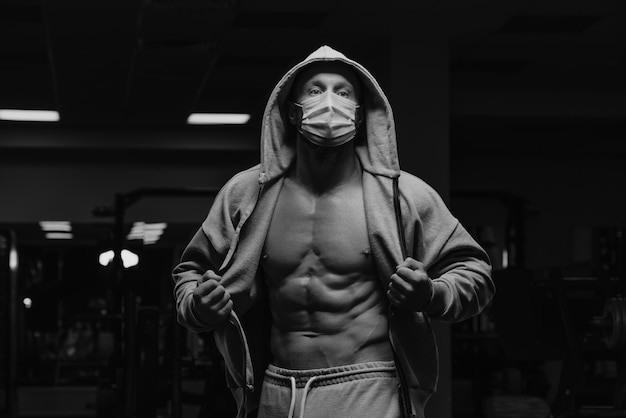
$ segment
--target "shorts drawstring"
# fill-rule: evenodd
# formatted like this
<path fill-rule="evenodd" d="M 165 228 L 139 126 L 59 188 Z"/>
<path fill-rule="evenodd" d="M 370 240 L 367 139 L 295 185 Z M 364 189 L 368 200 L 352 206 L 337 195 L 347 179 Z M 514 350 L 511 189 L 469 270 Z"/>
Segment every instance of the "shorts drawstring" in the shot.
<path fill-rule="evenodd" d="M 291 376 L 292 377 L 289 377 L 291 384 L 291 389 L 292 393 L 291 398 L 289 411 L 288 418 L 293 418 L 293 414 L 295 409 L 296 393 L 296 381 L 295 377 Z"/>
<path fill-rule="evenodd" d="M 327 375 L 318 375 L 312 376 L 307 380 L 303 390 L 300 406 L 300 415 L 296 418 L 304 418 L 307 397 L 313 384 L 316 380 L 324 380 L 329 378 L 334 379 L 362 374 L 381 372 L 385 373 L 390 371 L 390 366 L 384 367 L 371 367 L 359 370 L 350 370 L 334 373 L 331 376 Z M 295 376 L 286 376 L 275 373 L 271 371 L 266 371 L 266 375 L 283 381 L 288 380 L 291 391 L 291 397 L 288 415 L 288 418 L 294 418 L 295 406 L 297 395 L 297 381 Z"/>
<path fill-rule="evenodd" d="M 296 387 L 296 381 L 295 377 L 291 376 L 289 378 L 291 386 L 291 398 L 289 410 L 288 418 L 292 418 L 295 410 L 295 405 L 297 392 Z M 312 376 L 307 382 L 304 388 L 303 392 L 303 396 L 301 402 L 300 413 L 299 418 L 304 418 L 304 414 L 307 394 L 313 381 L 320 376 Z"/>
<path fill-rule="evenodd" d="M 300 415 L 299 418 L 304 418 L 304 414 L 307 395 L 310 388 L 312 382 L 321 377 L 322 376 L 312 376 L 307 382 L 304 388 L 301 403 Z"/>

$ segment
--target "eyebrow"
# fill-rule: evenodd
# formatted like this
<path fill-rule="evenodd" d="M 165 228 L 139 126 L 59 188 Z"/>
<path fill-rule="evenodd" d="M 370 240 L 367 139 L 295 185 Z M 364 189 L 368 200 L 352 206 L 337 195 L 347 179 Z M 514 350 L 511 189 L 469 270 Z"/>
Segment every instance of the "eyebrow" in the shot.
<path fill-rule="evenodd" d="M 335 90 L 337 88 L 348 88 L 353 91 L 356 91 L 356 89 L 352 82 L 346 81 L 340 81 L 334 86 Z M 320 80 L 313 78 L 305 83 L 303 87 L 310 86 L 315 86 L 322 87 L 321 84 L 322 84 Z"/>

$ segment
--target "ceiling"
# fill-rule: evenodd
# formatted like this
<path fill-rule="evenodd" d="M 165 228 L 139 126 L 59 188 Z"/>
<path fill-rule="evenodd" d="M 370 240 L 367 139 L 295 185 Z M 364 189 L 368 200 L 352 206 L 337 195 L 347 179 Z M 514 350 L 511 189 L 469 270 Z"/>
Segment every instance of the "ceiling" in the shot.
<path fill-rule="evenodd" d="M 37 148 L 43 153 L 56 145 L 65 151 L 84 146 L 85 138 L 71 140 L 73 129 L 93 129 L 88 141 L 116 141 L 111 135 L 98 136 L 97 129 L 154 129 L 155 135 L 144 148 L 158 149 L 170 136 L 157 136 L 164 129 L 219 131 L 220 127 L 191 128 L 185 124 L 189 112 L 241 112 L 253 115 L 247 126 L 235 128 L 255 136 L 268 95 L 278 79 L 288 68 L 322 44 L 329 44 L 365 65 L 379 80 L 384 89 L 389 85 L 389 51 L 396 35 L 407 31 L 437 33 L 448 37 L 450 47 L 451 137 L 452 158 L 471 153 L 514 154 L 559 153 L 626 157 L 626 4 L 623 0 L 445 0 L 377 2 L 370 0 L 265 1 L 261 0 L 0 0 L 0 108 L 59 110 L 62 120 L 52 128 L 0 120 L 0 154 L 10 159 L 28 140 L 28 159 Z M 224 150 L 236 154 L 241 145 L 231 141 Z M 22 132 L 38 132 L 48 129 L 37 141 Z"/>
<path fill-rule="evenodd" d="M 248 125 L 256 127 L 271 88 L 284 71 L 322 43 L 327 43 L 361 62 L 380 78 L 385 88 L 388 64 L 386 54 L 399 26 L 413 25 L 423 31 L 442 33 L 450 39 L 452 110 L 452 139 L 476 137 L 488 144 L 503 133 L 514 136 L 587 137 L 591 134 L 622 139 L 625 131 L 626 53 L 626 5 L 623 0 L 487 0 L 393 1 L 384 4 L 368 0 L 317 0 L 312 2 L 244 0 L 124 0 L 96 1 L 72 0 L 0 0 L 0 108 L 55 109 L 61 112 L 60 126 L 155 126 L 184 127 L 189 112 L 246 112 L 254 116 Z M 11 129 L 11 122 L 2 122 L 0 128 Z"/>

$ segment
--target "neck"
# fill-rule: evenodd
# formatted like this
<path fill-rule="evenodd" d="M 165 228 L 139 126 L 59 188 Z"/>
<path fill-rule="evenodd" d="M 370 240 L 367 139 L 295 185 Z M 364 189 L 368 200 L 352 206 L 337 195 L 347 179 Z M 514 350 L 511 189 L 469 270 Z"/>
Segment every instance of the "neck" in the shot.
<path fill-rule="evenodd" d="M 297 139 L 295 177 L 297 181 L 306 186 L 317 193 L 322 193 L 331 191 L 359 178 L 361 172 L 359 163 L 354 150 L 354 140 L 337 147 L 320 147 L 310 143 L 309 141 L 299 135 Z"/>

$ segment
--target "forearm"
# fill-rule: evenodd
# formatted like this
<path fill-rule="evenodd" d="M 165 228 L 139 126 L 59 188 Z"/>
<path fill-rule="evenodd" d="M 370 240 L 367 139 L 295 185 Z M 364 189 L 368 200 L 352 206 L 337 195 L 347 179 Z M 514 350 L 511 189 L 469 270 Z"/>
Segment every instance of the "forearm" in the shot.
<path fill-rule="evenodd" d="M 429 316 L 448 322 L 457 322 L 479 314 L 491 300 L 495 292 L 495 288 L 491 279 L 491 267 L 487 259 L 464 257 L 464 259 L 451 263 L 443 273 L 433 280 L 433 298 L 425 311 Z"/>
<path fill-rule="evenodd" d="M 196 332 L 201 332 L 210 330 L 216 325 L 201 320 L 194 302 L 193 295 L 194 291 L 200 282 L 204 273 L 209 270 L 215 270 L 211 261 L 210 243 L 205 235 L 200 229 L 190 242 L 182 254 L 180 263 L 173 269 L 172 276 L 175 282 L 174 293 L 178 322 L 182 325 Z"/>
<path fill-rule="evenodd" d="M 193 291 L 197 284 L 189 282 L 190 283 L 185 283 L 177 284 L 175 288 L 177 320 L 183 326 L 195 332 L 202 332 L 211 330 L 215 324 L 207 324 L 202 322 L 198 317 L 193 304 Z"/>

